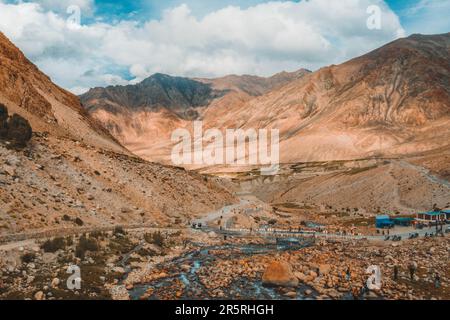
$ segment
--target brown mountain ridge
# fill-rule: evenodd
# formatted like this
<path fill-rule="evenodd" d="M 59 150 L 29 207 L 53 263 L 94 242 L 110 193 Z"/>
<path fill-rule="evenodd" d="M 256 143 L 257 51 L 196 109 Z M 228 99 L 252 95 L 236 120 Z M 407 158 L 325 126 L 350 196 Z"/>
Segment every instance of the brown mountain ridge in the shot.
<path fill-rule="evenodd" d="M 168 166 L 148 162 L 134 156 L 118 142 L 95 120 L 82 108 L 78 98 L 57 86 L 21 53 L 4 35 L 0 33 L 0 103 L 5 106 L 9 115 L 19 114 L 29 121 L 33 130 L 32 139 L 22 151 L 8 148 L 7 142 L 0 138 L 0 236 L 19 233 L 47 232 L 51 233 L 72 232 L 80 228 L 112 228 L 118 225 L 149 225 L 174 227 L 184 225 L 194 216 L 207 213 L 236 201 L 232 194 L 223 188 L 223 183 L 215 178 L 207 178 L 199 174 Z"/>
<path fill-rule="evenodd" d="M 367 54 L 340 65 L 323 68 L 313 73 L 303 70 L 293 73 L 282 73 L 270 78 L 246 76 L 229 76 L 217 79 L 201 79 L 197 80 L 225 93 L 209 100 L 195 110 L 195 119 L 204 120 L 205 127 L 228 128 L 278 128 L 281 135 L 281 158 L 283 163 L 292 162 L 334 160 L 346 160 L 377 156 L 402 155 L 431 150 L 448 145 L 450 105 L 450 34 L 428 36 L 416 35 L 397 40 Z M 170 135 L 175 128 L 191 127 L 191 120 L 174 115 L 170 109 L 159 109 L 135 110 L 117 100 L 111 101 L 117 112 L 113 113 L 102 107 L 106 102 L 91 98 L 92 92 L 81 97 L 84 106 L 118 138 L 129 150 L 147 159 L 168 161 L 171 148 Z"/>

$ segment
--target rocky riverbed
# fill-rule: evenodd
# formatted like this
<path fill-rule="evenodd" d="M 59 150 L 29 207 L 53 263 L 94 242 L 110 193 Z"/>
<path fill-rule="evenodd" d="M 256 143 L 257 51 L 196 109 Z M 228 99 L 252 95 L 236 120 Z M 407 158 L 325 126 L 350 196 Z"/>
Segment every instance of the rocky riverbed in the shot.
<path fill-rule="evenodd" d="M 145 230 L 126 231 L 118 229 L 113 232 L 106 232 L 35 242 L 0 252 L 0 299 L 7 299 L 183 299 L 449 299 L 449 254 L 450 247 L 449 238 L 442 238 L 407 240 L 396 243 L 359 241 L 342 243 L 319 240 L 313 242 L 300 242 L 293 245 L 278 245 L 272 240 L 257 238 L 223 238 L 213 233 L 207 234 L 199 231 L 187 230 L 183 232 L 160 232 Z M 366 270 L 371 266 L 377 266 L 381 272 L 381 288 L 377 290 L 366 290 L 368 276 Z M 66 270 L 71 265 L 79 265 L 81 273 L 81 288 L 75 291 L 68 288 L 67 281 L 71 275 Z M 414 274 L 411 278 L 410 265 L 414 265 Z"/>

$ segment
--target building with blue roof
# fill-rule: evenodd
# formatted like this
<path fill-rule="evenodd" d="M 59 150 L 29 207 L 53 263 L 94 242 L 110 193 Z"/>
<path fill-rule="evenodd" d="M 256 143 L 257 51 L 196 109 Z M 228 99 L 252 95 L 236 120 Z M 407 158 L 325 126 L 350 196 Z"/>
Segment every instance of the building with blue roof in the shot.
<path fill-rule="evenodd" d="M 426 223 L 441 222 L 446 221 L 447 218 L 446 213 L 445 213 L 441 211 L 433 211 L 429 212 L 417 213 L 417 221 L 419 222 Z"/>
<path fill-rule="evenodd" d="M 394 223 L 389 216 L 385 215 L 381 215 L 376 217 L 376 228 L 382 229 L 386 228 L 390 228 L 394 227 Z"/>
<path fill-rule="evenodd" d="M 442 214 L 443 212 L 446 216 L 446 220 L 449 221 L 450 221 L 450 209 L 444 209 L 446 210 L 442 210 Z"/>

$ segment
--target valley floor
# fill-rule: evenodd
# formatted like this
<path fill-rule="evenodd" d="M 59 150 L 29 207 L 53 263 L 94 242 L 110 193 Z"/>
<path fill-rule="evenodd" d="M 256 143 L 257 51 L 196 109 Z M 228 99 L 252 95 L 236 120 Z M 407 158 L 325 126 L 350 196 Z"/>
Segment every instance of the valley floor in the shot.
<path fill-rule="evenodd" d="M 253 196 L 245 195 L 239 205 L 227 206 L 190 223 L 203 224 L 200 230 L 189 225 L 178 229 L 156 228 L 129 228 L 87 232 L 86 236 L 74 234 L 52 240 L 37 238 L 0 245 L 0 298 L 7 299 L 222 299 L 441 299 L 450 299 L 450 276 L 448 266 L 450 241 L 448 235 L 441 237 L 409 239 L 405 237 L 399 242 L 385 241 L 381 238 L 361 240 L 351 239 L 329 239 L 320 237 L 315 225 L 298 224 L 305 231 L 316 230 L 317 238 L 296 235 L 297 240 L 276 241 L 281 235 L 260 235 L 248 223 L 255 218 L 275 220 L 277 213 L 269 210 L 268 206 Z M 276 261 L 282 261 L 289 265 L 289 270 L 275 276 L 283 279 L 296 278 L 295 285 L 288 281 L 274 286 L 266 282 L 268 267 Z M 378 266 L 382 273 L 382 289 L 369 291 L 365 288 L 368 277 L 367 268 L 373 265 Z M 79 290 L 69 290 L 66 283 L 71 274 L 67 274 L 67 268 L 71 265 L 80 266 L 82 285 Z M 279 220 L 276 227 L 287 232 L 295 224 L 285 225 Z M 416 263 L 414 277 L 410 277 L 409 265 Z M 357 228 L 354 232 L 363 234 L 367 230 Z M 394 268 L 398 268 L 398 278 L 394 279 Z M 439 283 L 435 282 L 439 274 Z"/>
<path fill-rule="evenodd" d="M 146 162 L 130 156 L 100 151 L 73 141 L 55 139 L 38 134 L 28 150 L 18 152 L 0 145 L 2 164 L 0 177 L 0 299 L 301 299 L 450 299 L 450 249 L 448 226 L 444 226 L 442 236 L 437 236 L 434 228 L 419 230 L 404 228 L 391 230 L 389 239 L 374 226 L 375 216 L 381 213 L 404 217 L 411 216 L 420 211 L 449 207 L 450 191 L 447 172 L 448 154 L 424 155 L 406 159 L 372 159 L 283 165 L 277 176 L 261 177 L 258 169 L 241 172 L 216 173 L 207 176 L 197 173 Z M 367 290 L 367 268 L 374 265 L 381 270 L 381 290 Z M 71 265 L 80 268 L 81 289 L 71 290 L 68 285 L 72 274 L 66 272 Z M 270 266 L 281 262 L 284 267 L 274 273 Z"/>

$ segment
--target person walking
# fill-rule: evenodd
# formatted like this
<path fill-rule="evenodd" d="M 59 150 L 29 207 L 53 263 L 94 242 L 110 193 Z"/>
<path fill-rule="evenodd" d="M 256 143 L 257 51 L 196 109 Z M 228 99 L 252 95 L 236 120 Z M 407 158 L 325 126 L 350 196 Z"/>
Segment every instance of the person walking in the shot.
<path fill-rule="evenodd" d="M 399 269 L 398 265 L 395 265 L 394 268 L 394 274 L 393 279 L 394 281 L 398 281 Z"/>
<path fill-rule="evenodd" d="M 359 300 L 360 298 L 360 290 L 356 287 L 352 287 L 351 289 L 352 295 L 354 300 Z"/>
<path fill-rule="evenodd" d="M 436 274 L 435 277 L 435 288 L 438 289 L 441 287 L 441 281 L 440 276 L 437 272 Z"/>
<path fill-rule="evenodd" d="M 417 263 L 414 261 L 413 261 L 409 264 L 409 268 L 410 276 L 411 281 L 414 281 L 415 271 L 416 273 L 417 267 Z"/>

